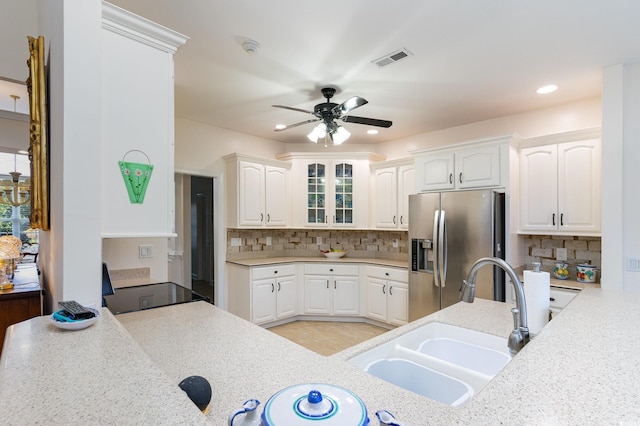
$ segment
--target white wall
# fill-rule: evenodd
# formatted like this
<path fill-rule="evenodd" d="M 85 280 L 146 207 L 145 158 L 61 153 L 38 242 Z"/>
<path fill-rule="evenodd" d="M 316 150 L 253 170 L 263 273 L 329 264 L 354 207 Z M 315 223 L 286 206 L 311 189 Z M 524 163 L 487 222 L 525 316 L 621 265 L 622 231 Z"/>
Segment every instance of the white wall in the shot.
<path fill-rule="evenodd" d="M 530 111 L 427 133 L 422 134 L 377 145 L 377 153 L 385 155 L 389 159 L 409 157 L 409 151 L 434 147 L 511 133 L 515 133 L 524 138 L 540 136 L 588 128 L 600 127 L 602 122 L 602 109 L 600 96 L 580 101 L 564 104 L 549 108 Z"/>
<path fill-rule="evenodd" d="M 101 16 L 102 4 L 100 0 L 70 0 L 60 1 L 38 0 L 38 34 L 44 35 L 47 46 L 45 56 L 49 72 L 50 178 L 50 231 L 41 233 L 40 263 L 45 284 L 48 288 L 47 304 L 51 309 L 61 300 L 74 299 L 83 304 L 101 304 L 101 276 L 100 191 L 101 75 Z"/>
<path fill-rule="evenodd" d="M 150 268 L 150 278 L 149 282 L 163 282 L 168 281 L 168 273 L 167 260 L 168 242 L 167 238 L 114 238 L 112 239 L 104 239 L 102 243 L 102 259 L 108 266 L 110 270 L 114 270 L 136 268 Z M 147 245 L 152 246 L 153 254 L 153 258 L 139 258 L 139 245 Z"/>
<path fill-rule="evenodd" d="M 29 72 L 26 62 L 29 57 L 29 53 L 27 36 L 36 36 L 38 33 L 36 0 L 2 0 L 0 3 L 0 42 L 2 57 L 0 61 L 0 76 L 11 79 L 24 82 L 28 78 Z"/>
<path fill-rule="evenodd" d="M 607 274 L 602 276 L 602 286 L 636 292 L 640 292 L 640 272 L 626 270 L 625 259 L 630 258 L 640 259 L 640 224 L 637 219 L 640 208 L 640 199 L 637 194 L 640 180 L 640 169 L 638 165 L 640 158 L 640 119 L 640 64 L 615 66 L 605 69 L 603 87 L 603 134 L 602 229 L 603 233 L 602 244 L 602 269 Z"/>

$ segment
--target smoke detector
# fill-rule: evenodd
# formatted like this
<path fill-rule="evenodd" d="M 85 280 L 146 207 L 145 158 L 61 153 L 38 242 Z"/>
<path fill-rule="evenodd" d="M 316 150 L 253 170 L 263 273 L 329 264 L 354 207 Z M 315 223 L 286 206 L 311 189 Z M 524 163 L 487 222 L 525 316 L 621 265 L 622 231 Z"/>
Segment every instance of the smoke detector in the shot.
<path fill-rule="evenodd" d="M 249 39 L 245 40 L 242 44 L 242 46 L 245 52 L 249 54 L 254 54 L 258 52 L 260 48 L 260 44 L 257 41 Z"/>

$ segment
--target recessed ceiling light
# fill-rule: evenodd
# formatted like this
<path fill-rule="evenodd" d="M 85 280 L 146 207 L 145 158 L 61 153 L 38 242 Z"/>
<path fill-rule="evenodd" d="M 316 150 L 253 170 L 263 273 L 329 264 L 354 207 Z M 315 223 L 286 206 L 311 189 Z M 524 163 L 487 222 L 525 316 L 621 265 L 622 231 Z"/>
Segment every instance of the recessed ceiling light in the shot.
<path fill-rule="evenodd" d="M 378 130 L 374 129 L 369 129 L 368 131 L 367 129 L 367 134 L 372 135 L 378 134 L 379 132 Z"/>
<path fill-rule="evenodd" d="M 276 126 L 275 124 L 275 129 L 280 130 L 285 129 L 287 126 L 283 124 L 277 124 Z"/>
<path fill-rule="evenodd" d="M 548 94 L 554 92 L 558 89 L 558 86 L 556 85 L 548 85 L 541 87 L 536 90 L 536 93 L 541 94 Z"/>

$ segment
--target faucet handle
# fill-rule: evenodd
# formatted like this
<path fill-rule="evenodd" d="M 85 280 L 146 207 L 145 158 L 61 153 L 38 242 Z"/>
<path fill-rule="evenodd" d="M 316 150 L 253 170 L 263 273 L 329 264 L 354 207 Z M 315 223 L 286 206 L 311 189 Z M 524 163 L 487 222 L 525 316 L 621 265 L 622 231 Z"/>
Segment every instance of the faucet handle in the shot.
<path fill-rule="evenodd" d="M 517 307 L 515 307 L 511 309 L 512 314 L 514 323 L 514 330 L 516 330 L 520 329 L 521 326 L 520 311 Z"/>
<path fill-rule="evenodd" d="M 525 343 L 525 337 L 522 332 L 521 327 L 520 310 L 517 308 L 512 308 L 511 311 L 513 316 L 514 322 L 514 328 L 510 335 L 508 339 L 508 347 L 512 356 L 516 354 L 524 347 Z"/>

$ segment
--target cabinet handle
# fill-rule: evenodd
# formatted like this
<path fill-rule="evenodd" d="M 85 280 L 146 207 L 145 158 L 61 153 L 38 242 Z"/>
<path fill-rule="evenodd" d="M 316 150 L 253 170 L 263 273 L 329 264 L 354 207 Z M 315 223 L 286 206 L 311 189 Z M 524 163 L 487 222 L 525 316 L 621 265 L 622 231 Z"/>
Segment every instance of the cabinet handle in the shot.
<path fill-rule="evenodd" d="M 453 182 L 453 175 L 451 172 L 449 178 L 449 183 L 452 184 Z"/>
<path fill-rule="evenodd" d="M 552 225 L 554 226 L 556 225 L 555 218 L 556 214 L 554 214 L 556 213 L 552 214 Z"/>
<path fill-rule="evenodd" d="M 396 222 L 396 215 L 394 215 L 393 218 L 393 223 L 395 226 Z"/>
<path fill-rule="evenodd" d="M 333 272 L 333 269 L 331 268 L 328 270 L 331 272 Z"/>
<path fill-rule="evenodd" d="M 333 215 L 333 222 L 331 222 L 335 224 L 336 222 L 335 215 Z"/>
<path fill-rule="evenodd" d="M 555 298 L 551 297 L 550 296 L 550 301 L 555 301 Z"/>
<path fill-rule="evenodd" d="M 463 183 L 463 177 L 461 172 L 459 175 L 459 182 L 462 183 Z"/>
<path fill-rule="evenodd" d="M 560 215 L 560 226 L 563 226 L 564 225 L 563 221 L 563 217 L 564 215 L 562 212 Z"/>
<path fill-rule="evenodd" d="M 386 284 L 384 284 L 383 287 L 382 292 L 383 290 L 383 294 L 386 294 L 385 290 L 386 286 Z"/>
<path fill-rule="evenodd" d="M 279 281 L 278 284 L 278 292 L 281 291 L 281 285 Z"/>
<path fill-rule="evenodd" d="M 272 285 L 272 294 L 275 290 L 275 288 L 273 282 L 271 285 Z"/>
<path fill-rule="evenodd" d="M 329 289 L 329 280 L 327 280 L 327 289 Z"/>
<path fill-rule="evenodd" d="M 389 291 L 389 295 L 393 296 L 392 295 L 392 286 L 390 286 Z"/>
<path fill-rule="evenodd" d="M 337 283 L 338 282 L 334 281 L 334 289 L 337 289 Z"/>
<path fill-rule="evenodd" d="M 271 222 L 270 221 L 270 214 L 267 214 L 267 223 Z"/>
<path fill-rule="evenodd" d="M 260 222 L 263 222 L 264 216 L 263 212 L 262 214 L 261 212 L 261 217 Z"/>
<path fill-rule="evenodd" d="M 277 274 L 279 272 L 276 270 L 275 269 L 274 274 Z"/>
<path fill-rule="evenodd" d="M 325 223 L 328 223 L 328 216 L 325 216 Z"/>
<path fill-rule="evenodd" d="M 401 214 L 400 219 L 400 223 L 402 226 L 403 222 L 403 217 Z"/>

